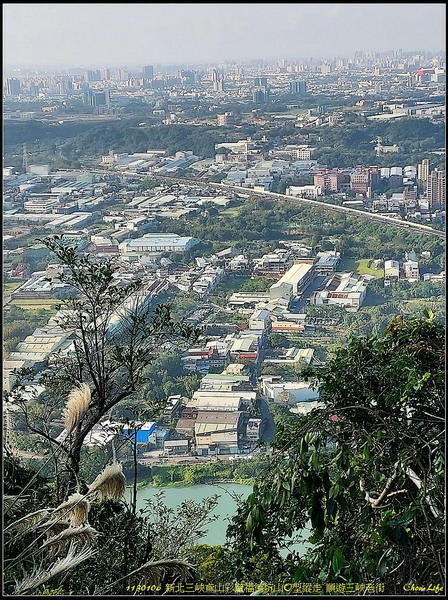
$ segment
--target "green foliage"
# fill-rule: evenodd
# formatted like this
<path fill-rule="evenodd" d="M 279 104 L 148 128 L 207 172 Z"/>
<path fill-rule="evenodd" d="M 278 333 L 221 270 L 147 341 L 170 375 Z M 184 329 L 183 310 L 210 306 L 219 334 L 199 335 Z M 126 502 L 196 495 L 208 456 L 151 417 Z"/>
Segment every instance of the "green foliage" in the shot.
<path fill-rule="evenodd" d="M 245 281 L 240 288 L 240 291 L 245 292 L 263 292 L 267 291 L 272 284 L 273 280 L 267 277 L 256 277 Z"/>
<path fill-rule="evenodd" d="M 224 138 L 224 132 L 217 132 L 215 128 L 181 124 L 168 126 L 158 125 L 138 127 L 139 120 L 134 117 L 125 117 L 119 121 L 110 121 L 92 124 L 80 121 L 51 124 L 35 121 L 25 123 L 5 122 L 5 136 L 6 154 L 8 158 L 21 151 L 18 145 L 26 142 L 28 152 L 31 158 L 44 154 L 49 164 L 76 167 L 81 157 L 95 158 L 108 153 L 111 148 L 118 152 L 125 152 L 129 153 L 144 152 L 149 148 L 164 148 L 170 156 L 181 150 L 191 150 L 197 155 L 204 158 L 213 157 L 215 152 L 214 144 Z"/>
<path fill-rule="evenodd" d="M 183 501 L 175 510 L 166 506 L 161 492 L 154 500 L 147 502 L 147 506 L 136 513 L 124 502 L 104 501 L 100 503 L 93 501 L 89 513 L 89 523 L 99 534 L 94 543 L 97 551 L 94 559 L 83 562 L 74 569 L 53 577 L 45 587 L 39 586 L 33 592 L 37 595 L 57 595 L 65 593 L 84 596 L 97 595 L 125 595 L 127 586 L 150 578 L 152 572 L 132 573 L 146 563 L 159 560 L 176 559 L 185 554 L 207 530 L 207 526 L 217 518 L 213 513 L 217 503 L 217 497 L 204 498 L 201 502 Z M 50 508 L 57 503 L 54 486 L 37 472 L 26 468 L 15 458 L 8 455 L 5 460 L 5 491 L 8 497 L 8 506 L 5 517 L 5 526 L 13 525 L 18 519 L 45 507 Z M 38 560 L 41 564 L 44 559 L 51 564 L 58 558 L 53 555 L 44 556 L 38 545 L 30 552 L 38 534 L 43 535 L 32 523 L 27 530 L 10 529 L 5 536 L 6 563 L 5 568 L 5 591 L 9 596 L 16 582 L 24 579 L 24 572 L 32 572 Z M 174 576 L 169 570 L 158 578 L 163 590 L 165 583 L 172 583 Z M 194 572 L 188 581 L 195 580 Z"/>
<path fill-rule="evenodd" d="M 446 288 L 444 283 L 422 281 L 413 283 L 399 282 L 398 284 L 391 287 L 390 290 L 392 298 L 404 299 L 421 298 L 427 298 L 445 295 Z"/>
<path fill-rule="evenodd" d="M 26 466 L 16 457 L 7 452 L 4 456 L 3 467 L 4 495 L 4 524 L 5 528 L 24 516 L 47 506 L 55 500 L 54 490 L 49 480 L 36 474 L 34 469 Z M 20 537 L 9 532 L 4 535 L 4 551 L 9 558 L 17 556 L 26 550 L 35 536 L 33 531 L 24 532 Z M 20 564 L 8 562 L 7 579 L 20 578 L 24 575 Z M 7 592 L 11 588 L 11 584 L 15 581 L 9 581 L 9 588 L 5 587 Z M 31 564 L 29 559 L 24 566 Z M 5 500 L 12 496 L 8 502 Z"/>
<path fill-rule="evenodd" d="M 232 243 L 240 245 L 257 240 L 268 241 L 282 239 L 282 220 L 291 211 L 286 208 L 286 203 L 279 203 L 279 207 L 271 201 L 256 199 L 250 199 L 242 205 L 237 215 L 219 215 L 211 220 L 197 219 L 187 221 L 179 221 L 174 224 L 174 228 L 171 220 L 161 224 L 161 230 L 172 230 L 178 233 L 191 235 L 203 241 L 222 242 Z"/>
<path fill-rule="evenodd" d="M 59 279 L 73 287 L 76 293 L 61 302 L 65 310 L 59 321 L 60 326 L 73 334 L 75 352 L 65 357 L 55 355 L 54 360 L 55 368 L 41 380 L 55 400 L 47 406 L 24 401 L 21 395 L 23 382 L 19 381 L 11 396 L 23 414 L 27 429 L 63 451 L 62 457 L 54 464 L 59 473 L 57 481 L 58 491 L 62 498 L 67 496 L 77 484 L 77 474 L 80 469 L 81 453 L 85 438 L 104 415 L 116 407 L 118 414 L 123 410 L 124 401 L 131 402 L 149 380 L 145 370 L 165 347 L 177 348 L 180 343 L 191 344 L 197 341 L 199 330 L 185 322 L 179 323 L 173 320 L 168 306 L 160 304 L 154 307 L 136 304 L 135 297 L 141 286 L 141 281 L 135 280 L 123 286 L 117 286 L 114 275 L 117 269 L 116 262 L 80 254 L 74 246 L 66 243 L 57 236 L 43 240 L 45 245 L 65 268 Z M 66 447 L 56 440 L 54 431 L 49 432 L 48 423 L 52 424 L 61 414 L 60 402 L 78 382 L 85 382 L 91 391 L 90 402 L 70 440 L 70 446 Z M 178 393 L 177 388 L 168 384 L 163 390 L 164 394 Z M 146 408 L 151 412 L 157 409 L 157 404 Z M 169 357 L 166 369 L 173 369 Z"/>
<path fill-rule="evenodd" d="M 146 500 L 146 507 L 140 511 L 150 528 L 151 536 L 151 553 L 155 559 L 178 558 L 180 553 L 194 546 L 207 532 L 207 525 L 217 520 L 218 516 L 213 512 L 217 506 L 219 495 L 214 495 L 205 498 L 198 502 L 191 500 L 184 500 L 174 508 L 168 508 L 164 502 L 164 492 L 160 491 L 152 499 Z"/>
<path fill-rule="evenodd" d="M 3 342 L 4 351 L 8 353 L 14 350 L 17 344 L 33 333 L 36 328 L 42 326 L 47 323 L 49 316 L 48 311 L 41 309 L 34 311 L 29 311 L 14 305 L 7 305 L 4 309 Z"/>
<path fill-rule="evenodd" d="M 357 117 L 357 123 L 345 123 L 334 127 L 322 129 L 320 133 L 320 142 L 315 153 L 315 159 L 331 168 L 336 167 L 342 168 L 351 167 L 361 164 L 386 166 L 390 164 L 390 158 L 386 155 L 377 155 L 371 142 L 375 137 L 380 136 L 386 143 L 400 145 L 400 152 L 396 158 L 399 165 L 417 164 L 425 157 L 429 158 L 428 151 L 437 149 L 443 145 L 443 125 L 439 123 L 434 123 L 427 119 L 419 119 L 417 124 L 415 119 L 407 118 L 386 122 L 373 122 L 363 118 Z M 432 163 L 439 160 L 437 155 L 431 154 Z"/>
<path fill-rule="evenodd" d="M 306 310 L 307 317 L 312 317 L 334 319 L 338 321 L 342 320 L 345 316 L 347 314 L 344 308 L 337 305 L 324 305 L 320 306 L 308 306 Z"/>
<path fill-rule="evenodd" d="M 295 365 L 276 363 L 269 363 L 265 362 L 262 367 L 261 374 L 264 375 L 280 376 L 286 381 L 295 381 L 297 378 L 297 366 Z"/>
<path fill-rule="evenodd" d="M 181 353 L 174 351 L 160 353 L 151 363 L 146 366 L 143 376 L 145 380 L 138 395 L 133 396 L 121 403 L 117 413 L 128 417 L 132 415 L 137 419 L 145 420 L 158 419 L 164 407 L 165 401 L 170 395 L 180 395 L 190 398 L 199 387 L 200 377 L 185 370 L 181 358 Z"/>
<path fill-rule="evenodd" d="M 444 329 L 428 310 L 424 318 L 392 321 L 382 337 L 354 338 L 324 367 L 312 373 L 325 407 L 280 428 L 274 443 L 276 449 L 270 471 L 239 511 L 228 531 L 237 560 L 237 573 L 250 577 L 253 572 L 248 555 L 266 551 L 273 561 L 278 561 L 285 538 L 301 531 L 307 522 L 311 521 L 311 547 L 303 562 L 295 557 L 302 569 L 289 572 L 298 581 L 382 581 L 389 593 L 400 593 L 412 572 L 422 585 L 441 580 L 443 568 L 444 392 Z M 285 561 L 279 571 L 288 573 L 288 567 Z"/>
<path fill-rule="evenodd" d="M 148 178 L 141 183 L 139 187 L 140 191 L 142 191 L 151 190 L 157 187 L 161 184 L 161 181 L 160 181 L 156 179 L 150 179 Z"/>
<path fill-rule="evenodd" d="M 227 584 L 233 580 L 232 562 L 228 550 L 222 546 L 212 546 L 205 544 L 201 544 L 193 546 L 182 554 L 183 558 L 192 564 L 197 565 L 197 568 L 200 582 L 206 584 Z"/>
<path fill-rule="evenodd" d="M 310 207 L 289 201 L 248 198 L 241 206 L 237 215 L 222 212 L 209 221 L 199 217 L 185 221 L 162 220 L 161 231 L 172 231 L 181 235 L 191 235 L 207 243 L 231 245 L 236 245 L 246 252 L 258 256 L 263 252 L 272 251 L 274 243 L 281 239 L 287 239 L 291 235 L 294 240 L 300 239 L 302 243 L 310 245 L 317 250 L 333 249 L 334 245 L 330 240 L 336 239 L 336 245 L 343 253 L 345 258 L 353 259 L 364 265 L 364 260 L 381 259 L 386 260 L 391 259 L 402 260 L 404 253 L 412 247 L 418 253 L 430 250 L 434 262 L 443 266 L 444 260 L 444 248 L 438 239 L 418 233 L 376 223 L 363 218 L 350 216 L 319 207 Z"/>
<path fill-rule="evenodd" d="M 269 334 L 268 339 L 269 345 L 273 348 L 288 348 L 292 346 L 291 342 L 288 337 L 283 334 L 274 332 L 274 333 Z"/>
<path fill-rule="evenodd" d="M 232 461 L 227 460 L 202 463 L 191 465 L 168 465 L 164 466 L 154 465 L 152 468 L 152 485 L 159 486 L 176 484 L 180 486 L 208 483 L 216 481 L 231 481 L 243 484 L 252 483 L 262 477 L 266 470 L 268 464 L 266 456 L 261 453 L 249 459 L 243 459 Z"/>
<path fill-rule="evenodd" d="M 64 590 L 62 586 L 55 588 L 45 588 L 42 593 L 42 595 L 52 595 L 59 596 L 64 595 Z"/>
<path fill-rule="evenodd" d="M 278 404 L 270 404 L 270 411 L 273 417 L 275 424 L 277 433 L 280 434 L 280 432 L 287 428 L 292 428 L 297 426 L 298 422 L 302 417 L 294 413 L 290 413 L 290 407 Z"/>

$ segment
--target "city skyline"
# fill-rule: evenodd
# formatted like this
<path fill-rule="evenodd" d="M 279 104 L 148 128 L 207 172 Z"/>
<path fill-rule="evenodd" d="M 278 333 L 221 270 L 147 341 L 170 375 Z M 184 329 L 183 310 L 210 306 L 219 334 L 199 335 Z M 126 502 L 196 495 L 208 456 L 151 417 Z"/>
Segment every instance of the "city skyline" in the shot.
<path fill-rule="evenodd" d="M 162 64 L 197 64 L 251 60 L 299 59 L 303 57 L 320 59 L 332 56 L 349 56 L 360 50 L 367 52 L 381 52 L 392 50 L 434 52 L 443 48 L 445 43 L 445 5 L 416 3 L 406 4 L 259 4 L 258 9 L 252 4 L 134 4 L 101 5 L 97 4 L 28 4 L 16 5 L 7 3 L 3 5 L 4 68 L 18 67 L 89 66 L 157 63 Z"/>

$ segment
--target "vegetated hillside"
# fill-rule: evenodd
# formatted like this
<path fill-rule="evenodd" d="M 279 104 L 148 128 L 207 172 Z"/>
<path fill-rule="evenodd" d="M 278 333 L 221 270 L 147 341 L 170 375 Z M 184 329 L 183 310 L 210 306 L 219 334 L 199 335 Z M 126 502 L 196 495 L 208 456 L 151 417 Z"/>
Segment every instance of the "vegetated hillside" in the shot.
<path fill-rule="evenodd" d="M 70 138 L 86 132 L 93 127 L 90 123 L 83 121 L 77 121 L 58 123 L 59 122 L 47 123 L 38 120 L 22 121 L 6 121 L 4 124 L 4 143 L 6 151 L 17 144 L 28 143 L 32 143 L 37 141 L 61 139 L 61 140 Z"/>
<path fill-rule="evenodd" d="M 58 153 L 66 160 L 76 166 L 76 161 L 81 157 L 95 157 L 105 154 L 110 150 L 129 153 L 144 152 L 151 148 L 164 149 L 171 155 L 178 151 L 189 150 L 201 157 L 213 157 L 215 150 L 214 145 L 221 140 L 223 134 L 215 129 L 190 125 L 165 125 L 139 126 L 140 120 L 130 119 L 114 122 L 109 121 L 95 124 L 82 122 L 55 124 L 47 124 L 36 121 L 25 123 L 5 123 L 5 147 L 7 157 L 20 153 L 21 149 L 18 145 L 27 142 L 27 150 L 31 156 L 38 153 Z M 45 157 L 51 161 L 51 156 Z"/>
<path fill-rule="evenodd" d="M 361 117 L 356 117 L 353 123 L 347 123 L 337 126 L 319 129 L 320 138 L 314 158 L 331 168 L 336 167 L 344 168 L 359 165 L 400 166 L 415 165 L 424 158 L 430 158 L 434 166 L 443 165 L 444 157 L 432 152 L 444 146 L 444 123 L 435 123 L 427 119 L 406 118 L 388 122 L 373 122 Z M 398 154 L 392 154 L 376 155 L 374 149 L 376 137 L 381 137 L 383 144 L 390 145 L 396 144 L 401 148 Z"/>
<path fill-rule="evenodd" d="M 141 127 L 124 123 L 113 123 L 106 127 L 102 126 L 93 127 L 89 132 L 80 135 L 65 145 L 66 151 L 82 151 L 92 155 L 105 153 L 112 148 L 117 151 L 133 153 L 134 152 L 144 152 L 148 149 L 153 148 L 167 149 L 168 154 L 173 154 L 178 151 L 185 150 L 191 150 L 197 155 L 203 157 L 210 157 L 214 155 L 214 146 L 218 137 L 215 131 L 196 126 L 186 125 Z"/>
<path fill-rule="evenodd" d="M 216 143 L 244 138 L 249 135 L 256 139 L 263 133 L 249 124 L 244 124 L 237 130 L 230 131 L 214 127 L 182 124 L 166 125 L 150 125 L 151 116 L 139 115 L 118 120 L 92 123 L 83 121 L 46 123 L 39 121 L 17 122 L 6 122 L 3 128 L 7 163 L 16 166 L 21 165 L 21 144 L 26 143 L 31 160 L 53 163 L 63 161 L 65 166 L 78 167 L 80 158 L 92 158 L 105 154 L 110 150 L 129 153 L 144 152 L 151 148 L 165 149 L 171 155 L 178 151 L 189 150 L 201 158 L 214 157 Z M 299 143 L 307 133 L 318 134 L 318 141 L 312 144 L 316 146 L 315 159 L 329 167 L 351 168 L 358 164 L 371 165 L 405 166 L 409 164 L 416 164 L 423 158 L 430 158 L 433 166 L 443 165 L 443 157 L 432 152 L 444 145 L 444 123 L 434 123 L 427 119 L 401 119 L 391 122 L 373 122 L 356 115 L 345 115 L 343 124 L 330 127 L 298 130 L 293 124 L 267 129 L 268 139 L 264 146 L 265 150 L 286 143 Z M 374 139 L 379 136 L 385 144 L 398 144 L 401 152 L 392 156 L 388 154 L 377 156 L 374 150 Z M 147 121 L 145 127 L 139 124 L 143 121 Z"/>

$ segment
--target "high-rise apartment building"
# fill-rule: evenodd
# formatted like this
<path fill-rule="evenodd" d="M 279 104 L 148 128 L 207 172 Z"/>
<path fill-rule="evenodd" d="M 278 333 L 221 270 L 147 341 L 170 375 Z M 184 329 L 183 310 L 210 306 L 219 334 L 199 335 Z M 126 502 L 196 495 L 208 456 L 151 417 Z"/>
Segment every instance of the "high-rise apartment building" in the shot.
<path fill-rule="evenodd" d="M 227 114 L 218 114 L 217 117 L 217 122 L 218 126 L 227 126 L 228 124 L 228 118 Z"/>
<path fill-rule="evenodd" d="M 314 177 L 314 186 L 320 186 L 323 190 L 327 190 L 333 192 L 338 192 L 345 191 L 350 188 L 350 173 L 340 171 L 337 169 L 328 170 L 324 169 L 318 172 Z"/>
<path fill-rule="evenodd" d="M 223 92 L 225 88 L 224 85 L 224 79 L 221 79 L 213 82 L 213 87 L 214 91 L 219 92 Z"/>
<path fill-rule="evenodd" d="M 4 92 L 6 96 L 17 96 L 21 94 L 21 85 L 20 81 L 16 78 L 6 78 L 4 82 Z"/>
<path fill-rule="evenodd" d="M 429 159 L 423 159 L 421 163 L 418 164 L 417 169 L 417 178 L 420 185 L 425 191 L 428 178 L 430 173 L 430 163 Z"/>
<path fill-rule="evenodd" d="M 154 70 L 153 65 L 145 65 L 142 70 L 143 76 L 144 78 L 153 80 L 152 79 L 154 78 Z"/>
<path fill-rule="evenodd" d="M 268 84 L 268 82 L 267 77 L 256 77 L 254 80 L 254 86 L 257 87 L 262 87 L 267 88 Z"/>
<path fill-rule="evenodd" d="M 294 95 L 301 94 L 305 94 L 307 90 L 307 85 L 305 81 L 301 81 L 293 80 L 294 81 L 290 81 L 290 94 Z"/>
<path fill-rule="evenodd" d="M 63 80 L 57 83 L 58 92 L 61 94 L 64 94 L 72 90 L 73 90 L 73 82 L 69 80 Z"/>
<path fill-rule="evenodd" d="M 101 79 L 101 74 L 100 70 L 87 70 L 86 75 L 86 80 L 87 82 L 91 82 L 100 81 Z"/>
<path fill-rule="evenodd" d="M 197 81 L 197 73 L 196 71 L 188 70 L 181 70 L 178 75 L 183 85 L 192 85 L 196 83 Z"/>
<path fill-rule="evenodd" d="M 356 192 L 366 194 L 370 186 L 370 173 L 368 169 L 359 165 L 352 173 L 350 177 L 350 188 Z"/>
<path fill-rule="evenodd" d="M 369 168 L 370 180 L 370 185 L 372 189 L 373 189 L 377 188 L 380 183 L 381 178 L 380 169 L 378 166 L 370 166 Z"/>
<path fill-rule="evenodd" d="M 445 187 L 446 183 L 445 176 L 445 170 L 438 170 L 436 169 L 430 173 L 426 181 L 427 183 L 426 192 L 429 208 L 433 210 L 441 209 L 445 209 Z"/>
<path fill-rule="evenodd" d="M 269 94 L 267 88 L 261 87 L 254 90 L 252 95 L 254 103 L 261 104 L 268 102 L 269 98 Z"/>
<path fill-rule="evenodd" d="M 108 108 L 110 107 L 110 90 L 106 89 L 107 90 L 99 91 L 87 90 L 83 95 L 83 100 L 84 104 L 93 107 L 97 107 L 104 106 Z"/>
<path fill-rule="evenodd" d="M 31 97 L 37 97 L 40 91 L 40 85 L 36 84 L 31 84 L 30 86 L 30 90 L 29 92 Z"/>

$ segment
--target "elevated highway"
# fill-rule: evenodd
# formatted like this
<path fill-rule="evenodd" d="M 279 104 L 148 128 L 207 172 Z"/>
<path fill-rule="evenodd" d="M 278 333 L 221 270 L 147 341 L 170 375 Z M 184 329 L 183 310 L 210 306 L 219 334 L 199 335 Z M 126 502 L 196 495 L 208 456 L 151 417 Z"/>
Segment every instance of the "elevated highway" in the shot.
<path fill-rule="evenodd" d="M 427 225 L 405 221 L 401 221 L 395 218 L 367 212 L 350 207 L 335 205 L 327 202 L 308 199 L 308 198 L 290 196 L 267 191 L 261 192 L 256 192 L 248 188 L 243 188 L 238 186 L 207 182 L 192 178 L 177 178 L 173 176 L 163 175 L 157 173 L 151 174 L 134 173 L 127 171 L 123 171 L 119 173 L 112 171 L 97 169 L 93 169 L 89 171 L 100 174 L 116 175 L 120 174 L 142 180 L 149 179 L 158 179 L 181 185 L 190 184 L 206 188 L 214 188 L 222 192 L 233 192 L 242 196 L 254 196 L 266 199 L 276 199 L 287 200 L 290 202 L 327 209 L 368 220 L 379 222 L 399 228 L 408 230 L 445 239 L 445 232 L 436 229 Z"/>

